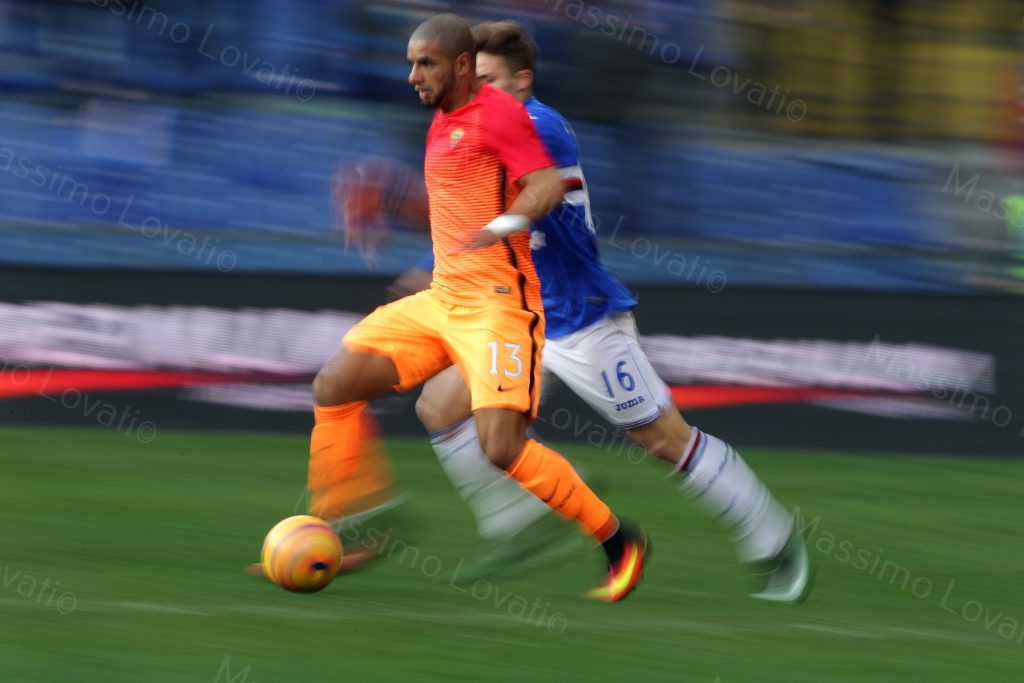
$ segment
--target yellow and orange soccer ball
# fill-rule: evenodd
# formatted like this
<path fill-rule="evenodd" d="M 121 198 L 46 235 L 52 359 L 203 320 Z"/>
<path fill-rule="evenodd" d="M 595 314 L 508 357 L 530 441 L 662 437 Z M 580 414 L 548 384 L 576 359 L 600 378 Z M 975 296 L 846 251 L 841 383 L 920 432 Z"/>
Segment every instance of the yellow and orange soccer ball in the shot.
<path fill-rule="evenodd" d="M 343 551 L 340 539 L 328 523 L 317 517 L 306 515 L 297 515 L 285 519 L 274 526 L 267 535 L 262 548 L 261 561 L 266 576 L 276 585 L 287 590 L 297 592 L 316 592 L 327 586 L 338 573 Z"/>

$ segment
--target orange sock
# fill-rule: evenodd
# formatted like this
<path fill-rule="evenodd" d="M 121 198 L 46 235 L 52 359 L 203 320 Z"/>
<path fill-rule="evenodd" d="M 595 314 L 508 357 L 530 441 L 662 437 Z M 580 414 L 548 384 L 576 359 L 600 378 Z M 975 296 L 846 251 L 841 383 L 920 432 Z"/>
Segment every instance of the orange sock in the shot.
<path fill-rule="evenodd" d="M 586 485 L 567 460 L 557 453 L 530 438 L 508 471 L 508 475 L 514 478 L 525 488 L 562 516 L 576 521 L 600 542 L 607 540 L 618 528 L 618 520 L 607 505 Z"/>
<path fill-rule="evenodd" d="M 392 495 L 391 489 L 394 479 L 391 467 L 380 441 L 380 431 L 376 419 L 369 411 L 367 402 L 361 401 L 330 407 L 314 406 L 315 424 L 311 437 L 308 482 L 311 514 L 330 521 L 368 509 L 387 501 Z"/>

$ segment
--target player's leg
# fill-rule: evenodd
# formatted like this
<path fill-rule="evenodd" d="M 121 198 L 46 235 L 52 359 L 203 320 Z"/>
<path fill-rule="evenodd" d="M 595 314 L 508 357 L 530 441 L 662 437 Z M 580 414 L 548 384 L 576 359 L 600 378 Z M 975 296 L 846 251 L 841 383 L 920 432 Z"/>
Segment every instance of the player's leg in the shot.
<path fill-rule="evenodd" d="M 688 425 L 673 404 L 669 390 L 654 370 L 640 346 L 632 314 L 615 314 L 564 339 L 547 341 L 546 358 L 548 368 L 609 421 L 623 429 L 650 453 L 670 464 L 673 474 L 681 479 L 680 487 L 730 530 L 741 560 L 748 563 L 778 563 L 796 544 L 802 551 L 802 543 L 791 537 L 794 525 L 792 516 L 783 508 L 735 450 L 727 443 Z M 805 590 L 807 582 L 795 571 L 791 589 L 783 592 L 791 602 Z M 763 591 L 757 597 L 774 599 Z"/>
<path fill-rule="evenodd" d="M 729 530 L 741 561 L 753 567 L 760 585 L 752 595 L 756 598 L 771 601 L 797 603 L 805 599 L 811 589 L 812 571 L 804 542 L 795 519 L 774 497 L 767 487 L 731 445 L 714 436 L 688 425 L 676 408 L 669 408 L 652 423 L 628 430 L 630 436 L 652 454 L 672 465 L 671 476 L 677 479 L 679 488 L 699 504 L 715 519 Z"/>
<path fill-rule="evenodd" d="M 526 435 L 526 427 L 531 417 L 529 413 L 510 409 L 484 407 L 474 411 L 481 443 L 491 462 L 504 469 L 526 489 L 557 513 L 569 520 L 574 521 L 601 546 L 607 557 L 609 578 L 586 595 L 591 599 L 617 601 L 626 597 L 636 586 L 642 576 L 650 550 L 648 539 L 642 531 L 624 526 L 608 506 L 586 484 L 568 461 L 558 453 Z"/>
<path fill-rule="evenodd" d="M 342 346 L 321 369 L 313 383 L 315 423 L 311 439 L 308 480 L 311 513 L 333 522 L 359 519 L 358 515 L 385 509 L 392 500 L 393 476 L 381 444 L 378 423 L 369 410 L 368 400 L 390 389 L 408 390 L 451 363 L 434 330 L 440 328 L 444 312 L 430 294 L 425 292 L 379 308 L 353 327 L 344 338 Z"/>
<path fill-rule="evenodd" d="M 514 308 L 494 307 L 449 317 L 451 331 L 446 337 L 469 384 L 473 410 L 482 449 L 492 463 L 503 469 L 523 487 L 563 517 L 575 521 L 600 544 L 608 556 L 610 575 L 608 582 L 588 595 L 596 599 L 620 600 L 631 592 L 642 574 L 647 552 L 647 537 L 622 526 L 611 510 L 586 484 L 565 458 L 526 435 L 526 427 L 535 416 L 540 394 L 540 353 L 543 347 L 543 318 L 538 314 Z"/>
<path fill-rule="evenodd" d="M 481 447 L 471 409 L 470 391 L 457 368 L 451 367 L 427 381 L 416 404 L 417 415 L 430 434 L 432 446 L 445 472 L 460 496 L 470 508 L 476 521 L 479 536 L 486 541 L 502 541 L 512 538 L 540 519 L 549 516 L 549 508 L 538 501 L 517 483 L 489 461 Z"/>
<path fill-rule="evenodd" d="M 409 389 L 451 363 L 432 327 L 439 329 L 443 313 L 434 300 L 424 294 L 378 308 L 349 331 L 340 347 L 324 365 L 313 382 L 315 426 L 312 430 L 307 480 L 310 513 L 331 523 L 347 545 L 342 570 L 351 570 L 374 556 L 377 549 L 372 545 L 360 548 L 364 520 L 394 505 L 392 471 L 380 442 L 378 424 L 368 408 L 367 400 L 392 388 Z M 247 568 L 248 573 L 263 575 L 261 564 Z"/>
<path fill-rule="evenodd" d="M 680 487 L 730 529 L 741 560 L 745 562 L 762 562 L 778 555 L 785 544 L 793 527 L 792 519 L 731 445 L 716 437 L 689 426 L 677 410 L 669 408 L 653 423 L 629 430 L 630 436 L 654 455 L 673 466 L 672 474 L 680 477 Z"/>
<path fill-rule="evenodd" d="M 343 346 L 323 366 L 313 383 L 314 409 L 314 426 L 311 434 L 309 467 L 307 476 L 310 495 L 310 513 L 331 522 L 340 533 L 343 527 L 382 511 L 393 504 L 395 482 L 391 466 L 381 444 L 378 424 L 368 408 L 368 399 L 386 391 L 399 382 L 397 369 L 389 357 L 374 353 L 352 350 Z"/>
<path fill-rule="evenodd" d="M 482 449 L 471 409 L 470 392 L 457 368 L 452 367 L 427 381 L 416 404 L 417 416 L 431 434 L 431 444 L 445 473 L 474 516 L 481 543 L 474 554 L 458 571 L 458 581 L 469 582 L 512 571 L 520 571 L 556 561 L 578 549 L 578 538 L 567 523 L 501 469 L 490 462 Z"/>
<path fill-rule="evenodd" d="M 514 409 L 481 407 L 473 412 L 482 449 L 490 462 L 504 470 L 549 507 L 567 518 L 576 521 L 599 542 L 605 542 L 618 528 L 618 521 L 610 509 L 586 485 L 568 462 L 559 454 L 525 435 L 529 419 L 528 413 Z"/>
<path fill-rule="evenodd" d="M 767 487 L 730 444 L 695 427 L 690 428 L 676 409 L 671 407 L 653 424 L 631 430 L 631 436 L 660 458 L 673 464 L 672 476 L 679 479 L 679 488 L 693 499 L 729 530 L 741 560 L 754 567 L 761 584 L 752 597 L 776 602 L 801 602 L 810 591 L 813 572 L 796 519 L 774 497 Z M 680 449 L 681 434 L 690 435 Z"/>

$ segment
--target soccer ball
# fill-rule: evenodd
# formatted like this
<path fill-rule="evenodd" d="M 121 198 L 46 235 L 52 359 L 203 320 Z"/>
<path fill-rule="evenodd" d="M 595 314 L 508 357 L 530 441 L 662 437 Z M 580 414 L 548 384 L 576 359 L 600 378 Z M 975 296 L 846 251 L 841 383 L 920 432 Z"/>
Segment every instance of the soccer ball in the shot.
<path fill-rule="evenodd" d="M 342 545 L 337 535 L 330 525 L 318 517 L 306 515 L 297 515 L 285 519 L 274 526 L 266 536 L 262 549 L 261 560 L 266 576 L 275 584 L 284 589 L 297 592 L 316 592 L 327 586 L 339 571 L 342 555 Z"/>

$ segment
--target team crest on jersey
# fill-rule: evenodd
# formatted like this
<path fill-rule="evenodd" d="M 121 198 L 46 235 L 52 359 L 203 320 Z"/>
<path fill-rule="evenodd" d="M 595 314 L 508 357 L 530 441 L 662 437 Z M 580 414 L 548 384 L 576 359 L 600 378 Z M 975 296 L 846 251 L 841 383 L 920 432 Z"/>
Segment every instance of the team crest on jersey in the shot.
<path fill-rule="evenodd" d="M 463 128 L 460 127 L 453 130 L 450 135 L 450 147 L 453 149 L 458 146 L 464 137 L 465 133 Z"/>

